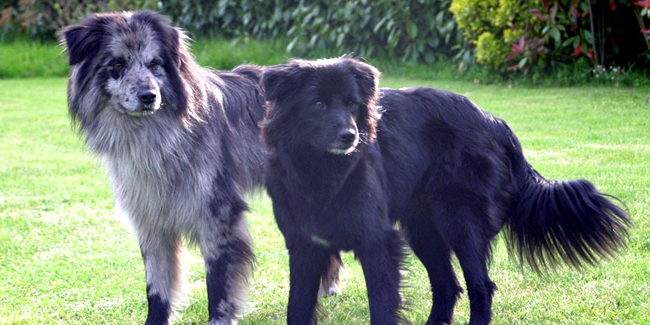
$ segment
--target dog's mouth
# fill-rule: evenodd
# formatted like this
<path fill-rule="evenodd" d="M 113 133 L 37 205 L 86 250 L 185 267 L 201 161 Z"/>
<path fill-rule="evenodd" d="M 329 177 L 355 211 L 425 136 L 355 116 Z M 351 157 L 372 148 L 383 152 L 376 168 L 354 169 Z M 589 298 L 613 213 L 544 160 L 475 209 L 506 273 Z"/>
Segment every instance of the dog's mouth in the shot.
<path fill-rule="evenodd" d="M 124 107 L 120 105 L 120 109 L 127 115 L 134 117 L 141 117 L 148 116 L 154 114 L 158 107 L 157 106 L 156 108 L 154 104 L 150 104 L 148 105 L 144 105 L 140 108 L 136 110 L 130 111 Z"/>
<path fill-rule="evenodd" d="M 146 105 L 148 106 L 144 106 L 142 109 L 126 113 L 130 116 L 137 117 L 139 117 L 148 116 L 154 114 L 155 110 L 153 107 L 153 105 Z"/>
<path fill-rule="evenodd" d="M 356 151 L 357 147 L 357 143 L 346 146 L 338 146 L 328 149 L 328 152 L 332 154 L 339 155 L 349 155 Z"/>
<path fill-rule="evenodd" d="M 339 155 L 349 155 L 356 151 L 358 146 L 360 142 L 360 138 L 357 136 L 351 142 L 345 141 L 336 141 L 327 151 L 332 154 Z"/>

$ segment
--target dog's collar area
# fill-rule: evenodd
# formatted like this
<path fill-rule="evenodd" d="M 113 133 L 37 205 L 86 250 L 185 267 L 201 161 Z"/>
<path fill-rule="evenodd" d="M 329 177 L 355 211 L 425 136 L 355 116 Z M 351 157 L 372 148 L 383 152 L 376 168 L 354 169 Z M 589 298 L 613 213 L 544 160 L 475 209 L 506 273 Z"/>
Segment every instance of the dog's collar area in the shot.
<path fill-rule="evenodd" d="M 311 239 L 314 243 L 316 243 L 325 247 L 330 247 L 331 245 L 332 244 L 328 241 L 320 237 L 313 235 L 312 234 Z"/>

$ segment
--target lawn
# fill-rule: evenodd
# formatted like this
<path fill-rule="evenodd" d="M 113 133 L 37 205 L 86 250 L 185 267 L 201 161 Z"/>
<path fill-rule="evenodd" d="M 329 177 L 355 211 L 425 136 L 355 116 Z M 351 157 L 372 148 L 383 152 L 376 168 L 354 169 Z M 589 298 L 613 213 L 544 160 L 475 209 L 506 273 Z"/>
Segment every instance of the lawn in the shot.
<path fill-rule="evenodd" d="M 124 223 L 113 215 L 112 193 L 103 167 L 85 150 L 83 142 L 71 129 L 66 106 L 66 79 L 0 79 L 0 324 L 140 324 L 146 316 L 145 280 L 137 242 Z M 386 77 L 381 84 L 385 87 L 424 85 L 454 91 L 467 96 L 483 108 L 507 120 L 521 141 L 529 162 L 546 177 L 555 179 L 590 178 L 601 190 L 623 199 L 635 223 L 631 230 L 628 247 L 617 259 L 580 270 L 560 269 L 538 276 L 509 258 L 501 238 L 497 242 L 490 274 L 498 286 L 493 307 L 495 324 L 650 324 L 650 139 L 650 89 L 629 90 L 609 87 L 533 88 L 475 85 L 471 83 Z M 257 264 L 250 288 L 251 311 L 243 316 L 240 324 L 276 324 L 283 323 L 288 292 L 288 261 L 281 236 L 275 226 L 268 198 L 261 193 L 249 199 L 253 210 L 247 215 L 255 243 Z M 350 324 L 369 323 L 362 270 L 351 254 L 346 254 L 343 295 L 322 299 L 321 324 Z M 424 324 L 431 306 L 425 269 L 410 255 L 406 262 L 404 295 L 408 309 L 407 318 L 415 324 Z M 179 324 L 205 324 L 208 316 L 203 267 L 199 254 L 193 249 L 190 305 L 180 312 Z M 468 299 L 464 296 L 457 306 L 454 318 L 458 324 L 466 324 L 469 318 Z"/>

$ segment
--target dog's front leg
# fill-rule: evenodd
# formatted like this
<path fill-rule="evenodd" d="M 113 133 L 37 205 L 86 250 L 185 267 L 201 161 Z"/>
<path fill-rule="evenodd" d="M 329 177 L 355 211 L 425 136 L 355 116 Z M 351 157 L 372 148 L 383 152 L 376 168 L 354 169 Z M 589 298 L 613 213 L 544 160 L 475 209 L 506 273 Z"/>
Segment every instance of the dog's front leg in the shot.
<path fill-rule="evenodd" d="M 317 303 L 319 286 L 321 275 L 326 272 L 330 259 L 330 252 L 319 246 L 307 242 L 302 242 L 289 246 L 290 272 L 290 287 L 287 317 L 287 324 L 294 325 L 317 324 L 317 318 L 315 312 Z"/>
<path fill-rule="evenodd" d="M 375 243 L 354 251 L 362 266 L 366 282 L 371 324 L 375 325 L 382 324 L 391 325 L 398 324 L 401 318 L 398 312 L 401 298 L 399 293 L 400 283 L 400 265 L 403 253 L 402 250 L 403 245 L 399 236 L 395 230 L 391 229 L 383 234 L 384 239 L 378 240 Z"/>
<path fill-rule="evenodd" d="M 152 325 L 168 324 L 173 313 L 173 304 L 184 295 L 184 291 L 186 287 L 186 280 L 183 267 L 183 263 L 185 251 L 182 245 L 181 237 L 177 234 L 170 233 L 149 231 L 138 234 L 142 256 L 144 263 L 146 275 L 148 307 L 148 315 L 145 324 Z"/>
<path fill-rule="evenodd" d="M 243 310 L 246 302 L 245 292 L 248 278 L 252 271 L 252 266 L 254 258 L 251 242 L 252 242 L 244 216 L 245 206 L 243 201 L 239 204 L 230 204 L 225 201 L 219 203 L 219 207 L 214 216 L 207 219 L 202 225 L 200 231 L 200 248 L 205 261 L 208 302 L 210 325 L 225 325 L 234 324 L 236 319 Z"/>

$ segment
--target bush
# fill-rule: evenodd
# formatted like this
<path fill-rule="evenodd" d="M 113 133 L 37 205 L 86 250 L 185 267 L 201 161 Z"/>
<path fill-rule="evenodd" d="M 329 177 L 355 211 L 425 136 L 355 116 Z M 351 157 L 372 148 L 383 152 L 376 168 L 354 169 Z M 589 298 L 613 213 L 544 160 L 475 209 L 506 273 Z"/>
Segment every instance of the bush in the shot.
<path fill-rule="evenodd" d="M 176 23 L 188 29 L 199 37 L 212 36 L 265 39 L 270 38 L 286 38 L 290 40 L 286 50 L 304 56 L 325 52 L 342 54 L 353 52 L 362 56 L 378 55 L 430 63 L 435 61 L 437 57 L 453 55 L 454 51 L 452 47 L 462 39 L 451 14 L 447 10 L 452 0 L 409 0 L 397 2 L 392 0 L 318 1 L 277 0 L 273 1 L 251 0 L 232 1 L 222 0 L 215 4 L 200 0 L 190 2 L 178 0 L 163 3 L 162 11 L 172 17 Z"/>
<path fill-rule="evenodd" d="M 467 44 L 475 49 L 477 61 L 499 71 L 522 71 L 525 75 L 532 71 L 538 73 L 554 69 L 552 63 L 574 64 L 579 61 L 586 61 L 593 65 L 645 66 L 650 58 L 650 43 L 646 35 L 650 33 L 650 29 L 645 29 L 645 22 L 650 16 L 650 1 L 646 0 L 635 2 L 620 0 L 601 1 L 587 0 L 533 0 L 529 1 L 509 0 L 453 0 L 450 8 L 459 26 L 463 31 Z"/>
<path fill-rule="evenodd" d="M 371 1 L 365 0 L 347 1 L 337 0 L 335 1 L 318 2 L 307 5 L 303 3 L 293 11 L 292 16 L 296 22 L 287 33 L 292 39 L 290 47 L 299 48 L 298 53 L 309 53 L 314 50 L 333 49 L 340 53 L 353 52 L 363 56 L 384 56 L 400 58 L 404 61 L 414 61 L 432 63 L 439 57 L 452 55 L 455 51 L 451 48 L 462 39 L 451 14 L 448 10 L 451 0 L 429 1 L 424 0 L 394 1 Z"/>
<path fill-rule="evenodd" d="M 56 32 L 62 28 L 78 21 L 84 16 L 91 13 L 98 12 L 151 9 L 155 8 L 155 0 L 103 0 L 90 2 L 81 0 L 60 0 L 55 2 L 42 0 L 4 0 L 3 8 L 0 19 L 0 27 L 3 31 L 0 35 L 0 40 L 5 40 L 19 36 L 26 36 L 43 40 L 50 40 L 55 39 Z"/>
<path fill-rule="evenodd" d="M 540 4 L 541 0 L 524 1 L 514 0 L 453 0 L 450 9 L 469 44 L 475 46 L 477 62 L 484 64 L 496 70 L 505 70 L 507 66 L 507 59 L 513 44 L 518 44 L 521 39 L 529 39 L 530 35 L 536 34 L 541 25 L 528 10 Z M 543 51 L 538 52 L 525 60 L 521 67 L 527 67 L 533 64 L 537 59 L 543 59 Z"/>
<path fill-rule="evenodd" d="M 398 60 L 429 64 L 454 58 L 460 71 L 476 62 L 504 76 L 510 71 L 539 74 L 553 73 L 557 66 L 576 64 L 610 66 L 647 70 L 650 57 L 650 0 L 629 1 L 625 0 L 598 1 L 594 0 L 372 0 L 219 0 L 215 2 L 206 0 L 102 0 L 95 2 L 76 0 L 47 1 L 43 0 L 0 0 L 0 41 L 26 37 L 49 41 L 54 40 L 56 31 L 91 12 L 128 10 L 155 9 L 172 18 L 175 24 L 187 29 L 194 39 L 229 38 L 245 43 L 254 39 L 288 44 L 282 53 L 308 57 L 350 54 L 382 60 Z"/>
<path fill-rule="evenodd" d="M 238 1 L 226 0 L 213 1 L 201 0 L 173 0 L 162 2 L 161 12 L 169 16 L 178 25 L 190 30 L 195 37 L 202 38 L 214 37 L 265 38 L 281 37 L 285 35 L 289 25 L 292 21 L 291 12 L 286 9 L 297 6 L 300 1 L 292 0 L 242 0 Z"/>

